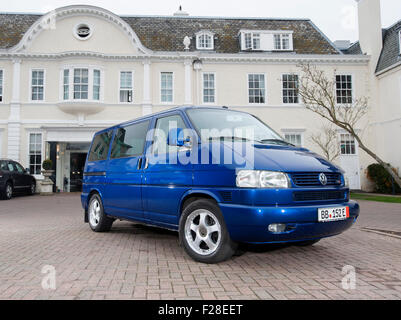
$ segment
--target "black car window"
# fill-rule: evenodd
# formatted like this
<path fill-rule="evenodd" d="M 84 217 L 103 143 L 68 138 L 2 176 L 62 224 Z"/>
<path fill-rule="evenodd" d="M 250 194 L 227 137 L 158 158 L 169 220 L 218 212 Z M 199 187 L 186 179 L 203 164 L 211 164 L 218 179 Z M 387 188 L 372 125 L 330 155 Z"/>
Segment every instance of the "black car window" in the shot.
<path fill-rule="evenodd" d="M 112 130 L 99 134 L 94 138 L 89 154 L 88 160 L 91 161 L 106 160 L 107 158 L 110 142 L 112 135 Z"/>
<path fill-rule="evenodd" d="M 9 162 L 8 165 L 8 170 L 11 172 L 17 171 L 16 170 L 14 166 L 13 163 Z"/>
<path fill-rule="evenodd" d="M 0 161 L 0 170 L 3 171 L 8 171 L 8 169 L 6 161 Z"/>
<path fill-rule="evenodd" d="M 14 161 L 14 166 L 15 166 L 17 171 L 20 173 L 24 173 L 24 169 L 19 163 L 15 163 Z"/>
<path fill-rule="evenodd" d="M 149 125 L 149 121 L 142 121 L 144 122 L 137 123 L 120 128 L 119 127 L 117 131 L 113 143 L 111 153 L 111 158 L 120 158 L 138 156 L 142 154 L 144 150 L 146 136 Z"/>

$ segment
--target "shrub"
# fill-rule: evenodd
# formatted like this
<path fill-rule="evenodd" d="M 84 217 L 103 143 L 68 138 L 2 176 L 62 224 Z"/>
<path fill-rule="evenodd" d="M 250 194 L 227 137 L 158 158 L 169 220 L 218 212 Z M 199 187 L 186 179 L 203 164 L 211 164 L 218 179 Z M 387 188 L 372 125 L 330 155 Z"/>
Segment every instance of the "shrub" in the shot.
<path fill-rule="evenodd" d="M 51 170 L 52 168 L 52 160 L 48 159 L 47 159 L 43 161 L 42 166 L 44 170 Z"/>
<path fill-rule="evenodd" d="M 393 192 L 393 188 L 392 183 L 393 180 L 391 176 L 382 165 L 378 164 L 372 164 L 368 166 L 368 177 L 371 181 L 375 183 L 376 192 L 381 193 L 391 193 Z M 396 193 L 401 193 L 401 189 L 395 181 L 394 185 Z"/>

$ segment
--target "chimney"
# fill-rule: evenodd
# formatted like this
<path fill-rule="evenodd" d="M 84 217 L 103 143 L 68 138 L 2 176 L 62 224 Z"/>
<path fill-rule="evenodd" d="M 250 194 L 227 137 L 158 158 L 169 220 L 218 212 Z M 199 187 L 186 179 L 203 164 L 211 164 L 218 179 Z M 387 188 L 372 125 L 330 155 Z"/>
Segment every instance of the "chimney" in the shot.
<path fill-rule="evenodd" d="M 371 61 L 373 66 L 376 66 L 382 49 L 383 43 L 382 35 L 381 14 L 380 0 L 356 0 L 358 4 L 358 18 L 359 34 L 359 38 L 361 49 L 363 54 L 371 55 L 372 59 Z"/>
<path fill-rule="evenodd" d="M 180 4 L 178 11 L 177 11 L 172 15 L 177 16 L 188 16 L 190 15 L 186 12 L 182 10 L 182 6 Z"/>

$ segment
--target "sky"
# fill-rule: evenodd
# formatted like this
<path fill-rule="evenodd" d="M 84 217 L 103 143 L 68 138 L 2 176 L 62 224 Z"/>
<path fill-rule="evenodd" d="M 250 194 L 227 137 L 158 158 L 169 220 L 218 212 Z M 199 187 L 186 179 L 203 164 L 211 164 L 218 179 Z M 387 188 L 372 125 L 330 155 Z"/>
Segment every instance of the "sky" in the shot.
<path fill-rule="evenodd" d="M 357 5 L 355 0 L 145 0 L 77 0 L 73 1 L 67 0 L 0 0 L 0 12 L 32 12 L 45 13 L 59 7 L 76 4 L 87 4 L 102 7 L 120 15 L 171 15 L 178 9 L 179 5 L 192 16 L 252 17 L 309 18 L 333 41 L 338 40 L 349 40 L 354 41 L 358 39 L 357 16 Z M 387 27 L 401 19 L 401 0 L 381 0 L 382 27 Z"/>

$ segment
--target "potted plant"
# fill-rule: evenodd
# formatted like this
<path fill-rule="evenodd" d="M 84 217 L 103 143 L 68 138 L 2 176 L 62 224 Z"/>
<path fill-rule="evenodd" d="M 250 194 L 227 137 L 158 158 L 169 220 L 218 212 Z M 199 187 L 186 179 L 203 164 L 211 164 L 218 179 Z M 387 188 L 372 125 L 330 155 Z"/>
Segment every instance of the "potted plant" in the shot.
<path fill-rule="evenodd" d="M 41 195 L 49 195 L 53 194 L 53 183 L 51 179 L 49 178 L 54 172 L 54 170 L 51 170 L 53 166 L 52 160 L 48 159 L 47 159 L 42 162 L 43 171 L 42 169 L 42 173 L 45 178 L 40 182 L 41 186 Z"/>

